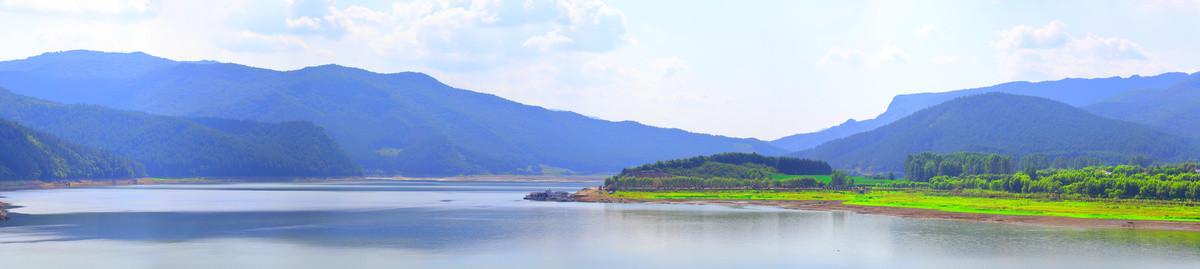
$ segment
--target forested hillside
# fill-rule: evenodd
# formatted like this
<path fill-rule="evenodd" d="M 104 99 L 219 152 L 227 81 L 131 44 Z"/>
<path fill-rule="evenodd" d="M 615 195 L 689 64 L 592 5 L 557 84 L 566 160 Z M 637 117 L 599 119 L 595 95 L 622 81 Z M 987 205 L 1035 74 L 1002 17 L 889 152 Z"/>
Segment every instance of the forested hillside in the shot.
<path fill-rule="evenodd" d="M 100 179 L 127 178 L 146 176 L 143 167 L 134 161 L 109 153 L 67 142 L 48 134 L 30 129 L 13 122 L 0 118 L 0 181 L 27 180 Z"/>
<path fill-rule="evenodd" d="M 450 87 L 427 75 L 418 73 L 379 74 L 359 69 L 330 65 L 283 72 L 232 64 L 175 63 L 147 68 L 145 72 L 117 81 L 98 82 L 86 87 L 45 89 L 30 88 L 18 91 L 49 98 L 69 98 L 70 93 L 93 94 L 100 96 L 83 102 L 164 115 L 232 118 L 268 122 L 311 121 L 323 126 L 345 151 L 372 173 L 424 176 L 468 174 L 538 174 L 544 166 L 570 169 L 579 173 L 610 173 L 629 166 L 658 160 L 727 152 L 756 152 L 771 156 L 787 153 L 760 140 L 724 137 L 650 126 L 628 121 L 616 122 L 595 119 L 574 113 L 521 104 L 492 95 Z M 24 81 L 53 80 L 56 75 L 51 72 L 14 71 L 0 82 L 25 85 Z M 43 55 L 20 61 L 71 65 L 75 60 L 61 55 Z M 142 55 L 124 55 L 135 61 L 143 61 Z"/>
<path fill-rule="evenodd" d="M 112 109 L 91 105 L 63 105 L 16 94 L 0 88 L 0 116 L 79 144 L 106 151 L 137 161 L 145 166 L 145 174 L 154 177 L 197 177 L 352 176 L 361 175 L 361 169 L 339 149 L 320 127 L 308 122 L 290 122 L 271 124 L 213 119 L 199 119 L 195 122 L 179 118 Z"/>
<path fill-rule="evenodd" d="M 1169 133 L 1196 138 L 1200 138 L 1200 76 L 1192 76 L 1194 78 L 1166 88 L 1136 90 L 1117 95 L 1102 101 L 1083 107 L 1087 111 L 1106 117 L 1140 123 Z"/>
<path fill-rule="evenodd" d="M 831 175 L 831 185 L 840 186 L 852 185 L 853 180 L 840 171 L 833 171 L 828 163 L 823 161 L 785 157 L 774 157 L 757 154 L 739 153 L 724 153 L 708 156 L 701 156 L 657 162 L 626 169 L 605 181 L 606 186 L 626 187 L 675 188 L 739 188 L 743 187 L 764 188 L 809 188 L 822 187 L 826 184 L 811 177 L 800 177 L 777 179 L 781 175 Z"/>
<path fill-rule="evenodd" d="M 765 177 L 771 174 L 800 175 L 827 175 L 833 172 L 830 165 L 824 161 L 786 157 L 774 157 L 757 154 L 737 153 L 725 153 L 708 156 L 700 156 L 689 158 L 656 162 L 622 170 L 618 177 L 643 175 L 658 176 L 684 176 L 706 178 L 718 177 L 737 178 L 756 178 Z"/>
<path fill-rule="evenodd" d="M 962 151 L 992 153 L 1019 157 L 1042 152 L 1050 158 L 1061 157 L 1088 156 L 1102 159 L 1109 163 L 1122 163 L 1136 156 L 1144 156 L 1156 161 L 1172 161 L 1196 154 L 1188 139 L 1162 133 L 1134 123 L 1100 117 L 1062 103 L 1042 98 L 996 93 L 991 93 L 960 98 L 922 110 L 902 119 L 872 131 L 829 142 L 811 150 L 794 153 L 790 156 L 828 160 L 834 167 L 866 172 L 901 171 L 905 156 L 923 152 L 945 153 Z"/>
<path fill-rule="evenodd" d="M 873 119 L 858 121 L 851 119 L 841 124 L 818 132 L 797 134 L 771 141 L 773 145 L 792 151 L 806 150 L 835 139 L 869 131 L 893 122 L 920 110 L 961 97 L 991 92 L 1007 93 L 1045 98 L 1065 103 L 1072 106 L 1081 106 L 1093 103 L 1127 91 L 1138 89 L 1167 87 L 1188 79 L 1189 75 L 1185 73 L 1166 73 L 1151 77 L 1134 76 L 1126 78 L 1117 77 L 1090 79 L 1069 78 L 1056 81 L 1034 82 L 1012 82 L 986 87 L 967 89 L 946 92 L 909 94 L 895 96 L 885 112 Z"/>

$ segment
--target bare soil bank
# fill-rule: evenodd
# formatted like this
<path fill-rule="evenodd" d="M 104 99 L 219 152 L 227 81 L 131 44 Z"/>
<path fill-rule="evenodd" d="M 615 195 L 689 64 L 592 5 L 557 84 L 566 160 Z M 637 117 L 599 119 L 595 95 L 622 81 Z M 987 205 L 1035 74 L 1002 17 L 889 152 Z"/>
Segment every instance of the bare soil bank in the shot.
<path fill-rule="evenodd" d="M 623 203 L 684 204 L 707 205 L 739 205 L 772 206 L 790 209 L 824 211 L 846 211 L 864 214 L 883 215 L 900 217 L 1000 223 L 1051 226 L 1109 228 L 1126 228 L 1195 231 L 1200 231 L 1200 222 L 1141 220 L 1095 219 L 1047 216 L 1029 216 L 952 212 L 925 209 L 894 207 L 851 205 L 843 204 L 844 201 L 778 200 L 735 200 L 713 199 L 630 199 L 614 197 L 601 192 L 597 187 L 588 187 L 574 194 L 573 198 L 580 202 Z"/>

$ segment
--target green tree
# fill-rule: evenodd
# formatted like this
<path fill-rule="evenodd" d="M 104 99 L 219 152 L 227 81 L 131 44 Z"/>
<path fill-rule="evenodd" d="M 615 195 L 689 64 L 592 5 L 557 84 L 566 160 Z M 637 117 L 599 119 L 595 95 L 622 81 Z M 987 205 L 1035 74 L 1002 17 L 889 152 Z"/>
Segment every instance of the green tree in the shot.
<path fill-rule="evenodd" d="M 1037 172 L 1038 170 L 1035 164 L 1027 164 L 1024 169 L 1023 173 L 1027 175 L 1030 179 L 1034 181 L 1038 180 L 1038 176 Z"/>
<path fill-rule="evenodd" d="M 848 176 L 843 170 L 834 170 L 831 176 L 831 180 L 830 185 L 834 187 L 842 187 L 847 186 L 848 180 L 847 182 Z"/>

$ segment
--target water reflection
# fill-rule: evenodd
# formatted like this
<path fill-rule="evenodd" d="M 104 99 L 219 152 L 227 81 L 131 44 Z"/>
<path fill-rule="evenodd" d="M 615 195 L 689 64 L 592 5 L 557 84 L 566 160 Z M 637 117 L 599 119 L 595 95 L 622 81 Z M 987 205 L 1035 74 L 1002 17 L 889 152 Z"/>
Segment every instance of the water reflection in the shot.
<path fill-rule="evenodd" d="M 549 188 L 573 190 L 586 184 L 536 183 L 527 184 L 434 182 L 361 182 L 357 183 L 146 186 L 6 192 L 6 201 L 25 206 L 13 210 L 13 221 L 0 224 L 0 251 L 9 264 L 27 263 L 70 267 L 77 259 L 63 261 L 45 253 L 74 253 L 114 268 L 143 267 L 266 267 L 290 266 L 309 267 L 340 262 L 357 267 L 517 267 L 532 263 L 557 263 L 580 267 L 655 267 L 840 266 L 912 268 L 936 267 L 1085 266 L 1186 267 L 1200 265 L 1200 235 L 1188 232 L 1047 227 L 899 218 L 838 212 L 810 212 L 761 207 L 631 204 L 544 203 L 518 200 L 525 192 Z"/>

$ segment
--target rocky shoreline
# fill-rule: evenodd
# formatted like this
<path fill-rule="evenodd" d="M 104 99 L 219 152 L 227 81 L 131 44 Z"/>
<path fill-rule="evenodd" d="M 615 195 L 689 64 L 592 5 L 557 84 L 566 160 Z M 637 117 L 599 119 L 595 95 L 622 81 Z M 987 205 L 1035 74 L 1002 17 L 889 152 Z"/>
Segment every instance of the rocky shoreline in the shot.
<path fill-rule="evenodd" d="M 1013 224 L 1068 227 L 1110 228 L 1148 229 L 1190 231 L 1200 231 L 1200 222 L 1144 220 L 1094 219 L 1048 216 L 1029 216 L 952 212 L 927 209 L 877 206 L 848 205 L 840 201 L 786 200 L 733 200 L 711 199 L 633 199 L 615 197 L 604 193 L 596 187 L 588 187 L 571 196 L 578 202 L 670 204 L 716 205 L 732 205 L 771 206 L 789 209 L 821 211 L 845 211 L 857 213 L 900 217 Z"/>
<path fill-rule="evenodd" d="M 10 219 L 7 217 L 7 213 L 5 207 L 7 204 L 3 202 L 0 202 L 0 222 L 2 222 Z"/>

